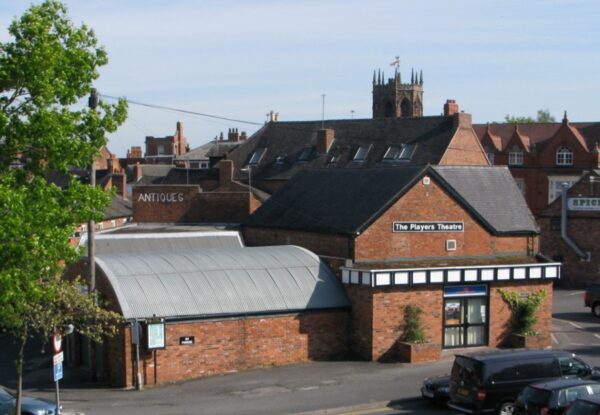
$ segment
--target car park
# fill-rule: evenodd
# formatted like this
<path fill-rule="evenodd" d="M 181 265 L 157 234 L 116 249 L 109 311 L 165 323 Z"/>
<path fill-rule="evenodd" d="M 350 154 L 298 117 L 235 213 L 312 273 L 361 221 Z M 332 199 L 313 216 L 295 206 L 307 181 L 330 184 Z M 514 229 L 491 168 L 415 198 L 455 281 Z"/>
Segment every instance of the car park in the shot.
<path fill-rule="evenodd" d="M 23 397 L 21 404 L 21 414 L 42 415 L 56 415 L 56 403 L 52 401 L 44 399 L 29 397 Z M 8 415 L 14 413 L 16 400 L 15 394 L 1 386 L 0 387 L 0 415 Z"/>
<path fill-rule="evenodd" d="M 548 382 L 533 384 L 524 388 L 518 396 L 515 402 L 515 414 L 526 415 L 562 415 L 568 406 L 578 398 L 586 396 L 600 393 L 600 385 L 597 381 L 582 379 L 559 379 Z"/>
<path fill-rule="evenodd" d="M 430 400 L 437 404 L 447 405 L 446 404 L 449 398 L 449 391 L 450 375 L 440 375 L 442 376 L 430 377 L 425 379 L 421 388 L 421 394 L 423 398 Z"/>
<path fill-rule="evenodd" d="M 565 415 L 596 415 L 600 414 L 600 395 L 596 394 L 597 395 L 591 395 L 577 399 L 569 406 L 565 412 Z"/>
<path fill-rule="evenodd" d="M 467 355 L 456 354 L 452 370 L 450 380 L 448 407 L 466 413 L 478 414 L 483 413 L 496 413 L 500 415 L 509 415 L 514 413 L 515 407 L 514 403 L 520 391 L 527 385 L 559 378 L 580 377 L 589 377 L 592 373 L 592 368 L 572 353 L 558 350 L 503 350 Z"/>

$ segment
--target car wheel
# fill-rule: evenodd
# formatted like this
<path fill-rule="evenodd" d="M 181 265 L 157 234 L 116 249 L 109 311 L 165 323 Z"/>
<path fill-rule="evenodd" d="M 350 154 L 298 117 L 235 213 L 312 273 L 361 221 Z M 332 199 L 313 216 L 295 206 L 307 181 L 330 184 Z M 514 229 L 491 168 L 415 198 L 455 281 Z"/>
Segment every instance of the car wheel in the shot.
<path fill-rule="evenodd" d="M 515 414 L 515 407 L 513 402 L 504 402 L 499 406 L 498 411 L 498 415 L 511 415 Z"/>
<path fill-rule="evenodd" d="M 593 315 L 599 318 L 600 318 L 600 303 L 595 303 L 592 307 L 592 311 Z"/>

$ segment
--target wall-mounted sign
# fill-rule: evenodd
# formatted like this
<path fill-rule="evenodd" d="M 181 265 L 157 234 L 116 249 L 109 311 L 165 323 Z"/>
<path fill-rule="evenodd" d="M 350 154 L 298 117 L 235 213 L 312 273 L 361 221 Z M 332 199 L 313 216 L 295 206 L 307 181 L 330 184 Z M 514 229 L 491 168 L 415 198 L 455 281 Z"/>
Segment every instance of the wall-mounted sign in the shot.
<path fill-rule="evenodd" d="M 600 198 L 594 198 L 578 197 L 576 198 L 568 198 L 568 209 L 574 211 L 600 211 Z"/>
<path fill-rule="evenodd" d="M 153 192 L 151 193 L 140 193 L 138 196 L 137 202 L 150 202 L 173 203 L 184 202 L 184 197 L 183 193 L 179 192 Z"/>
<path fill-rule="evenodd" d="M 469 285 L 467 286 L 450 286 L 444 287 L 444 298 L 453 297 L 478 296 L 487 296 L 487 286 L 483 285 Z"/>
<path fill-rule="evenodd" d="M 393 222 L 393 232 L 464 232 L 464 222 L 460 221 L 461 222 Z"/>
<path fill-rule="evenodd" d="M 184 337 L 180 337 L 179 340 L 179 344 L 182 345 L 193 345 L 195 342 L 195 337 L 193 336 L 186 336 Z"/>
<path fill-rule="evenodd" d="M 147 325 L 147 347 L 149 350 L 165 348 L 165 326 L 164 322 L 149 322 Z"/>

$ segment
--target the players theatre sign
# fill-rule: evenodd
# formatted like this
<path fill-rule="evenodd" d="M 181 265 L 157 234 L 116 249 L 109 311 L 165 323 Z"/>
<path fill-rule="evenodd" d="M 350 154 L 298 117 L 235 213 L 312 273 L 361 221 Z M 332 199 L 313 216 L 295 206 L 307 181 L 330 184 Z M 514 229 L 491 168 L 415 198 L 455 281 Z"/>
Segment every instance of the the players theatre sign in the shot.
<path fill-rule="evenodd" d="M 464 232 L 464 222 L 427 222 L 419 221 L 417 222 L 393 222 L 393 232 L 403 233 L 404 232 L 419 232 L 423 233 L 428 232 Z"/>

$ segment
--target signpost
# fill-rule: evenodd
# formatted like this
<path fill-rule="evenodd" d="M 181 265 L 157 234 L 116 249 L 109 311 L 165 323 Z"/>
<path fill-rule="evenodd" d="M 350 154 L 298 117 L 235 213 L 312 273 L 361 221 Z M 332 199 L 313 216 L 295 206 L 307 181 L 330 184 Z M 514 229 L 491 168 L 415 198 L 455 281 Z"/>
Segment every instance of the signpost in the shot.
<path fill-rule="evenodd" d="M 55 387 L 56 415 L 60 413 L 59 384 L 59 380 L 63 378 L 63 367 L 64 355 L 62 351 L 62 337 L 59 333 L 55 333 L 53 337 L 53 349 L 55 353 L 53 357 L 53 371 L 54 375 Z"/>

